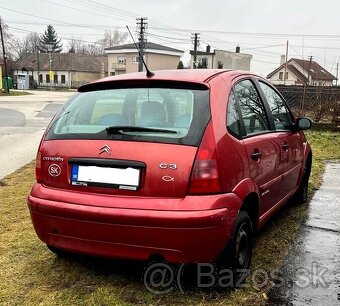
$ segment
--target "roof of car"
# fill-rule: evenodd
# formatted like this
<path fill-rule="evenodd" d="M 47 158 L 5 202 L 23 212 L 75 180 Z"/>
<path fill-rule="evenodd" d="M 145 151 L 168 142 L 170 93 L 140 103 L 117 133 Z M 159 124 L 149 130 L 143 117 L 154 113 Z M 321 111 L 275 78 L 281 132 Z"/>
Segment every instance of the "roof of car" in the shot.
<path fill-rule="evenodd" d="M 175 70 L 165 70 L 153 71 L 154 75 L 151 77 L 146 77 L 146 72 L 130 73 L 103 78 L 82 86 L 78 88 L 78 92 L 82 92 L 90 90 L 96 90 L 104 88 L 108 85 L 114 82 L 135 81 L 147 80 L 158 81 L 180 82 L 197 83 L 203 84 L 207 82 L 211 79 L 218 75 L 222 74 L 227 74 L 231 77 L 238 76 L 244 74 L 252 75 L 252 72 L 234 70 L 220 69 L 179 69 Z"/>
<path fill-rule="evenodd" d="M 154 71 L 154 76 L 150 77 L 150 79 L 161 80 L 175 80 L 193 82 L 203 82 L 208 79 L 218 74 L 227 72 L 231 72 L 234 70 L 218 69 L 179 69 L 175 70 L 164 70 Z M 131 73 L 108 77 L 95 82 L 107 81 L 126 80 L 134 80 L 147 79 L 146 72 L 140 72 L 136 73 Z"/>

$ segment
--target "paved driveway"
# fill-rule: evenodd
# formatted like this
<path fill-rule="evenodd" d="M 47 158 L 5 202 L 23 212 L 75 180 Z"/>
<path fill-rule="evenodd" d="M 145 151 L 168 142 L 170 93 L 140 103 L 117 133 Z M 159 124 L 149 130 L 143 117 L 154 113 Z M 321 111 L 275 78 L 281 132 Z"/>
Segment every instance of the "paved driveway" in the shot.
<path fill-rule="evenodd" d="M 21 96 L 4 96 L 0 97 L 0 179 L 20 168 L 35 158 L 37 150 L 40 140 L 47 125 L 55 113 L 74 92 L 32 91 L 33 95 Z"/>
<path fill-rule="evenodd" d="M 269 300 L 268 305 L 273 306 L 281 306 L 292 305 L 296 306 L 315 305 L 333 306 L 340 305 L 340 163 L 328 163 L 321 188 L 315 194 L 309 205 L 309 218 L 301 230 L 293 246 L 285 263 L 281 269 L 281 275 L 283 280 L 277 288 L 273 288 L 269 294 Z"/>

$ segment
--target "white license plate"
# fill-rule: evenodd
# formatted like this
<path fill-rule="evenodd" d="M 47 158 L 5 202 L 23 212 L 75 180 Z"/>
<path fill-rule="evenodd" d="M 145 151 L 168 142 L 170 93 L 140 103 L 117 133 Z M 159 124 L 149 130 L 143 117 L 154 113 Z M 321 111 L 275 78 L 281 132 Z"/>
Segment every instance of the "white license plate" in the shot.
<path fill-rule="evenodd" d="M 72 167 L 72 177 L 71 179 L 72 185 L 89 186 L 104 186 L 116 188 L 121 189 L 133 190 L 137 190 L 139 186 L 140 176 L 140 171 L 141 170 L 129 167 L 124 169 L 120 168 L 104 167 L 92 166 L 88 166 L 73 164 Z"/>

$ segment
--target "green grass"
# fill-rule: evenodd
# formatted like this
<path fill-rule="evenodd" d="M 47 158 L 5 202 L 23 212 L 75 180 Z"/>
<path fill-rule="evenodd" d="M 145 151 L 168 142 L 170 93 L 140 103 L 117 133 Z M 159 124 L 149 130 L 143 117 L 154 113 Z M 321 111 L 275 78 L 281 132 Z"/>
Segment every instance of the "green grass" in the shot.
<path fill-rule="evenodd" d="M 33 229 L 26 203 L 26 198 L 34 181 L 34 167 L 33 162 L 0 181 L 0 273 L 1 277 L 0 288 L 0 305 L 222 305 L 265 305 L 265 293 L 269 290 L 268 286 L 258 289 L 252 287 L 231 292 L 191 289 L 183 295 L 179 292 L 175 292 L 165 295 L 154 295 L 147 292 L 142 285 L 140 280 L 143 267 L 136 263 L 119 262 L 73 256 L 60 258 L 51 253 L 37 237 Z M 257 236 L 255 244 L 252 268 L 257 269 L 261 268 L 270 271 L 278 268 L 284 259 L 301 223 L 306 219 L 308 206 L 304 205 L 295 206 L 291 205 L 281 210 Z M 330 159 L 340 159 L 340 134 L 325 130 L 320 131 L 312 130 L 305 133 L 313 148 L 314 155 L 310 189 L 310 194 L 320 186 L 322 174 L 324 170 L 324 161 Z"/>
<path fill-rule="evenodd" d="M 16 91 L 10 90 L 10 92 L 9 93 L 5 92 L 2 90 L 0 90 L 0 97 L 3 96 L 18 96 L 27 95 L 31 95 L 33 94 L 25 91 Z"/>

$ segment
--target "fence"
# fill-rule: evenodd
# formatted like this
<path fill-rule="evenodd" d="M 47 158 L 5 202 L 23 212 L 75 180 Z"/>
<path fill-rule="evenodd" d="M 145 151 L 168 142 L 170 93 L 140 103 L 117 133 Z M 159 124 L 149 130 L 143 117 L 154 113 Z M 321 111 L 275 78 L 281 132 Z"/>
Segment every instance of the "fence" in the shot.
<path fill-rule="evenodd" d="M 340 86 L 300 86 L 276 85 L 276 87 L 283 96 L 292 110 L 295 116 L 301 115 L 305 115 L 311 117 L 315 122 L 326 121 L 330 122 L 334 114 L 334 110 L 340 106 Z"/>

